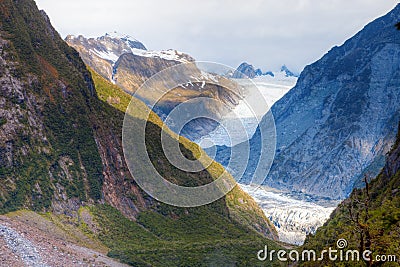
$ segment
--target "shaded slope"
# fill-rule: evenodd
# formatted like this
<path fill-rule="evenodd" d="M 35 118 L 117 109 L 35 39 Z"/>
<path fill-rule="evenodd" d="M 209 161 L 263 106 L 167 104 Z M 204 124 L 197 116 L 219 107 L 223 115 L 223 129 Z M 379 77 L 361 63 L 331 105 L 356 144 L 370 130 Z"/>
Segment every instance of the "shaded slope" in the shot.
<path fill-rule="evenodd" d="M 386 162 L 384 167 L 378 176 L 368 184 L 368 191 L 366 188 L 353 190 L 349 198 L 345 200 L 338 206 L 324 226 L 317 230 L 316 234 L 307 237 L 304 247 L 321 250 L 330 246 L 336 248 L 336 240 L 343 238 L 347 240 L 349 249 L 355 249 L 361 251 L 360 256 L 364 249 L 370 249 L 373 253 L 373 258 L 377 255 L 397 255 L 397 263 L 387 263 L 387 266 L 398 266 L 400 249 L 398 241 L 400 237 L 400 145 L 400 130 L 397 139 L 397 140 L 387 157 Z M 359 266 L 366 266 L 366 263 L 360 261 Z M 314 266 L 310 263 L 305 266 Z M 350 263 L 346 266 L 355 266 Z M 379 265 L 376 261 L 374 264 Z"/>
<path fill-rule="evenodd" d="M 124 205 L 119 209 L 124 213 L 130 210 L 129 205 L 136 205 L 136 203 L 145 203 L 149 205 L 160 205 L 156 202 L 150 201 L 146 195 L 138 189 L 134 182 L 126 179 L 129 173 L 122 175 L 115 171 L 127 170 L 125 162 L 121 162 L 122 166 L 118 166 L 118 159 L 122 157 L 121 134 L 122 123 L 124 114 L 103 103 L 105 112 L 99 113 L 98 123 L 103 123 L 108 125 L 103 128 L 110 132 L 97 131 L 100 150 L 105 157 L 103 157 L 104 168 L 106 171 L 106 180 L 107 186 L 104 187 L 104 191 L 109 193 L 110 198 L 107 202 L 112 203 L 116 196 L 123 196 L 127 199 L 118 203 Z M 217 177 L 223 170 L 222 166 L 217 163 L 212 164 L 204 171 L 197 173 L 185 173 L 171 166 L 160 149 L 161 146 L 159 137 L 163 123 L 159 117 L 155 114 L 151 113 L 148 129 L 149 145 L 150 156 L 153 161 L 157 161 L 157 170 L 161 173 L 168 179 L 178 184 L 184 184 L 187 186 L 199 185 L 208 183 Z M 228 212 L 233 219 L 273 238 L 277 236 L 274 228 L 266 218 L 262 211 L 257 205 L 252 198 L 242 191 L 239 187 L 235 187 L 225 198 L 226 200 L 216 201 L 213 205 L 220 205 L 221 201 L 225 203 L 218 210 L 223 213 Z M 101 100 L 105 101 L 109 100 L 113 106 L 119 109 L 125 110 L 130 100 L 135 102 L 137 109 L 135 116 L 139 119 L 143 120 L 147 108 L 143 103 L 136 99 L 131 97 L 116 86 L 111 84 L 94 72 L 92 72 L 98 95 Z M 185 138 L 180 137 L 182 152 L 187 154 L 187 158 L 196 158 L 201 152 L 200 147 Z M 129 193 L 130 187 L 140 191 L 142 193 L 133 195 Z M 179 213 L 188 209 L 168 208 L 172 210 L 180 210 Z M 129 190 L 111 192 L 112 188 L 120 190 Z M 108 179 L 115 182 L 107 183 Z M 144 194 L 146 199 L 139 197 Z M 108 139 L 111 135 L 115 139 Z M 177 137 L 176 135 L 170 132 L 171 135 Z M 114 153 L 106 152 L 108 151 L 115 151 Z"/>
<path fill-rule="evenodd" d="M 276 155 L 268 176 L 265 175 L 268 170 L 256 174 L 266 176 L 264 184 L 279 189 L 304 193 L 319 197 L 327 197 L 335 199 L 343 199 L 351 192 L 354 186 L 360 185 L 363 172 L 369 171 L 376 175 L 384 163 L 384 156 L 396 138 L 394 134 L 400 114 L 400 93 L 398 89 L 400 82 L 400 34 L 394 26 L 400 18 L 400 5 L 397 5 L 394 9 L 384 16 L 372 22 L 341 46 L 333 48 L 319 60 L 305 68 L 298 80 L 296 86 L 277 102 L 273 106 L 271 110 L 275 118 L 277 142 Z M 249 182 L 257 166 L 262 145 L 260 131 L 257 131 L 250 141 L 252 148 L 248 169 L 242 178 L 242 182 Z M 226 165 L 230 148 L 221 148 L 217 159 Z M 266 116 L 260 126 L 263 130 L 269 118 Z"/>

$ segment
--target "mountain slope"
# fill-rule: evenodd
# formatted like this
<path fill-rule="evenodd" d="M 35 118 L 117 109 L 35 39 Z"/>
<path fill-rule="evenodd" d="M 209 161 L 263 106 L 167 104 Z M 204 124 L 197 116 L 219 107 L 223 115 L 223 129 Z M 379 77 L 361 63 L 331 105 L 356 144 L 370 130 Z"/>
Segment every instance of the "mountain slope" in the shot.
<path fill-rule="evenodd" d="M 262 74 L 260 69 L 253 69 L 255 68 L 251 65 L 245 62 L 242 62 L 235 71 L 232 76 L 232 78 L 249 78 L 251 79 Z"/>
<path fill-rule="evenodd" d="M 128 43 L 129 38 L 123 38 L 106 34 L 105 36 L 94 38 L 68 36 L 66 40 L 69 45 L 77 49 L 85 63 L 109 81 L 115 83 L 127 92 L 136 96 L 147 104 L 152 104 L 157 101 L 153 109 L 163 120 L 174 108 L 183 103 L 191 110 L 201 110 L 205 111 L 206 116 L 193 119 L 182 129 L 175 129 L 174 125 L 180 124 L 172 120 L 168 125 L 174 131 L 192 140 L 196 140 L 215 129 L 218 125 L 214 120 L 207 118 L 220 118 L 238 104 L 244 93 L 243 89 L 234 82 L 219 75 L 208 73 L 199 67 L 189 55 L 174 50 L 156 51 L 150 51 L 135 48 Z M 178 85 L 174 88 L 166 88 L 161 85 L 151 90 L 137 92 L 138 88 L 147 80 L 161 71 L 183 63 L 187 64 L 180 65 L 182 78 L 186 82 Z M 212 106 L 207 104 L 200 98 L 208 98 L 214 101 Z M 189 112 L 193 117 L 197 115 Z"/>
<path fill-rule="evenodd" d="M 179 263 L 199 265 L 212 249 L 218 250 L 218 257 L 230 257 L 235 264 L 245 266 L 247 262 L 255 262 L 253 255 L 264 242 L 271 242 L 264 237 L 276 238 L 276 232 L 261 210 L 249 196 L 236 187 L 225 197 L 211 204 L 197 208 L 176 208 L 157 202 L 138 187 L 129 172 L 123 157 L 121 131 L 124 113 L 130 97 L 116 86 L 109 83 L 94 72 L 90 73 L 75 50 L 67 45 L 53 28 L 44 12 L 39 12 L 34 2 L 30 0 L 15 1 L 5 0 L 0 2 L 0 80 L 2 88 L 0 98 L 0 178 L 2 182 L 0 188 L 0 212 L 5 213 L 21 209 L 29 209 L 65 219 L 67 225 L 82 227 L 86 235 L 99 241 L 111 251 L 109 255 L 133 264 L 161 266 L 156 255 L 164 255 L 164 247 L 168 247 L 169 265 L 175 265 Z M 152 112 L 146 134 L 149 150 L 159 163 L 158 171 L 180 184 L 197 185 L 212 182 L 223 169 L 219 164 L 215 163 L 197 174 L 176 170 L 161 152 L 159 136 L 163 125 L 159 117 Z M 184 138 L 180 138 L 184 156 L 195 159 L 201 148 Z M 147 105 L 133 98 L 136 108 L 135 119 L 143 121 Z M 88 209 L 91 214 L 87 222 L 82 216 L 82 209 Z M 142 256 L 135 254 L 140 247 L 146 249 Z M 194 252 L 188 248 L 196 245 L 202 248 Z M 239 252 L 241 248 L 250 252 L 247 256 Z M 138 236 L 147 236 L 144 244 Z M 237 253 L 242 256 L 238 258 L 232 258 Z M 95 223 L 90 225 L 91 217 Z M 168 138 L 175 138 L 171 133 Z"/>
<path fill-rule="evenodd" d="M 347 196 L 355 186 L 359 186 L 363 171 L 369 171 L 376 174 L 383 165 L 384 156 L 394 141 L 394 134 L 400 113 L 400 92 L 398 88 L 400 81 L 400 42 L 399 33 L 394 26 L 400 18 L 400 5 L 397 5 L 391 12 L 369 24 L 362 30 L 339 47 L 335 47 L 319 60 L 304 69 L 295 87 L 274 105 L 271 110 L 275 119 L 277 144 L 276 153 L 271 169 L 264 183 L 269 186 L 289 191 L 295 191 L 322 197 L 341 199 Z M 253 146 L 248 168 L 242 179 L 243 182 L 249 182 L 258 164 L 261 147 L 261 137 L 259 129 L 252 138 L 250 142 Z M 219 161 L 225 164 L 228 162 L 229 149 L 220 148 Z M 264 130 L 270 117 L 266 116 L 259 127 Z M 259 171 L 256 175 L 264 175 Z"/>
<path fill-rule="evenodd" d="M 135 91 L 132 89 L 140 86 L 144 79 L 148 78 L 160 70 L 153 71 L 154 66 L 161 69 L 181 63 L 195 61 L 188 55 L 174 50 L 156 51 L 148 51 L 142 43 L 135 39 L 127 35 L 122 35 L 115 32 L 110 34 L 108 33 L 97 38 L 86 38 L 81 35 L 76 37 L 72 35 L 68 35 L 65 40 L 68 44 L 76 49 L 80 54 L 85 63 L 90 66 L 98 73 L 106 79 L 112 81 L 119 76 L 122 81 L 122 74 L 119 74 L 118 67 L 126 64 L 117 61 L 123 55 L 132 55 L 143 59 L 147 64 L 148 70 L 139 66 L 133 69 L 129 76 L 135 80 L 135 84 L 124 84 L 123 88 L 129 91 Z"/>
<path fill-rule="evenodd" d="M 276 238 L 276 233 L 274 228 L 266 218 L 261 210 L 249 196 L 242 191 L 239 187 L 235 187 L 226 197 L 226 205 L 231 218 L 250 228 L 254 229 L 269 236 L 274 239 Z M 99 121 L 107 122 L 109 130 L 113 131 L 112 136 L 117 139 L 108 139 L 109 134 L 100 132 L 98 136 L 100 150 L 102 155 L 107 155 L 103 159 L 105 170 L 127 170 L 125 162 L 120 163 L 123 167 L 117 165 L 122 156 L 121 133 L 123 118 L 123 114 L 118 112 L 118 114 L 106 113 L 101 117 Z M 142 102 L 131 97 L 116 86 L 109 83 L 96 73 L 92 71 L 92 73 L 97 93 L 100 99 L 121 110 L 125 110 L 130 101 L 136 101 L 137 113 L 134 114 L 140 119 L 145 119 L 144 113 L 147 108 Z M 202 184 L 209 182 L 209 176 L 218 175 L 223 169 L 219 164 L 214 163 L 207 168 L 209 174 L 203 172 L 194 174 L 180 173 L 178 177 L 176 170 L 173 175 L 176 183 L 185 183 L 192 181 Z M 120 189 L 128 190 L 128 192 L 121 191 L 110 193 L 113 199 L 115 195 L 130 196 L 129 190 L 134 185 L 125 182 L 128 173 L 120 175 L 111 171 L 108 178 L 114 180 L 114 184 L 103 188 L 107 191 L 116 186 L 116 179 L 121 179 L 121 185 Z M 167 166 L 157 170 L 161 173 L 171 176 L 173 168 L 161 152 L 157 161 L 163 163 L 157 165 Z M 148 134 L 153 136 L 160 132 L 163 126 L 163 122 L 156 114 L 152 113 L 149 120 L 157 127 L 154 132 Z M 187 153 L 194 153 L 200 149 L 198 146 L 186 139 L 182 138 L 179 141 L 188 149 Z M 159 142 L 159 138 L 154 138 L 150 144 L 155 147 L 151 151 L 158 151 L 160 146 Z M 130 210 L 128 205 L 119 208 L 123 213 L 127 210 Z M 129 198 L 123 201 L 130 205 L 134 204 Z M 116 153 L 106 152 L 112 148 Z M 114 112 L 116 111 L 107 107 L 106 110 Z M 197 175 L 201 176 L 203 180 L 198 180 Z M 136 200 L 141 194 L 133 196 Z M 116 121 L 109 121 L 111 117 Z M 157 203 L 149 203 L 154 206 Z M 143 198 L 139 203 L 145 201 Z M 113 203 L 110 198 L 109 203 Z"/>
<path fill-rule="evenodd" d="M 34 3 L 29 1 L 21 1 L 15 4 L 11 1 L 1 1 L 1 8 L 1 80 L 2 85 L 1 96 L 1 114 L 2 122 L 0 134 L 1 142 L 0 156 L 2 185 L 0 209 L 4 212 L 26 206 L 39 210 L 52 208 L 56 210 L 71 209 L 82 201 L 102 199 L 101 187 L 103 182 L 101 161 L 93 135 L 93 131 L 89 118 L 91 107 L 96 98 L 90 75 L 85 66 L 80 60 L 76 51 L 66 45 L 52 28 L 46 15 L 36 10 Z"/>
<path fill-rule="evenodd" d="M 368 249 L 372 251 L 373 258 L 377 255 L 397 255 L 397 263 L 392 263 L 394 267 L 398 265 L 400 252 L 398 241 L 400 237 L 400 147 L 400 126 L 397 139 L 386 159 L 385 166 L 377 177 L 368 184 L 368 189 L 355 189 L 348 198 L 341 203 L 332 214 L 330 218 L 322 227 L 318 229 L 315 235 L 308 236 L 304 244 L 304 248 L 312 248 L 320 251 L 324 248 L 336 246 L 336 240 L 343 238 L 347 240 L 349 249 L 355 249 L 361 251 Z M 313 266 L 310 262 L 305 266 Z M 365 263 L 359 263 L 362 267 Z M 320 267 L 320 263 L 316 265 Z"/>

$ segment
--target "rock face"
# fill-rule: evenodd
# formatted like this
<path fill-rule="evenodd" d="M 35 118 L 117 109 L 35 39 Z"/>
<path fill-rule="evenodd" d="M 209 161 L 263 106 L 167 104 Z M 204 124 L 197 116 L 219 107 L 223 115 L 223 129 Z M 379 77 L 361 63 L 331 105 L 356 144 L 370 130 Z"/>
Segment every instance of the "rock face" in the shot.
<path fill-rule="evenodd" d="M 239 65 L 235 71 L 231 74 L 232 78 L 236 79 L 240 79 L 247 78 L 252 79 L 258 76 L 264 76 L 268 75 L 274 77 L 275 74 L 271 71 L 262 72 L 262 71 L 263 70 L 254 68 L 254 66 L 245 62 L 243 62 L 243 63 Z M 284 72 L 286 77 L 300 77 L 294 73 L 295 72 L 290 71 L 286 65 L 283 65 L 280 70 L 280 72 Z"/>
<path fill-rule="evenodd" d="M 245 62 L 244 62 L 240 64 L 240 65 L 233 74 L 232 78 L 253 78 L 258 74 L 262 73 L 260 69 L 258 69 L 256 70 L 252 65 Z"/>
<path fill-rule="evenodd" d="M 165 68 L 181 63 L 195 61 L 188 55 L 171 49 L 163 51 L 150 51 L 139 41 L 127 35 L 120 34 L 113 32 L 97 38 L 86 38 L 81 35 L 78 36 L 68 35 L 65 40 L 68 44 L 76 49 L 80 54 L 85 63 L 109 81 L 114 81 L 114 76 L 122 76 L 128 73 L 119 74 L 119 69 L 130 68 L 131 72 L 127 75 L 136 82 L 132 84 L 121 84 L 125 90 L 133 92 L 147 79 L 159 71 Z M 138 66 L 133 66 L 131 61 L 137 62 Z M 124 55 L 123 59 L 119 60 L 122 55 Z M 138 62 L 138 58 L 143 60 Z M 134 57 L 131 60 L 130 56 Z"/>
<path fill-rule="evenodd" d="M 0 34 L 0 88 L 0 176 L 2 180 L 0 206 L 2 212 L 24 207 L 42 210 L 51 208 L 59 212 L 75 210 L 83 200 L 98 200 L 102 198 L 101 188 L 103 182 L 101 161 L 94 138 L 89 117 L 91 113 L 89 106 L 96 100 L 94 86 L 88 72 L 75 51 L 66 45 L 53 28 L 44 12 L 39 12 L 33 1 L 21 1 L 17 3 L 10 1 L 2 1 L 0 10 L 2 30 Z M 25 21 L 30 21 L 29 25 Z"/>
<path fill-rule="evenodd" d="M 377 177 L 369 182 L 367 187 L 360 189 L 354 189 L 348 198 L 342 201 L 339 206 L 335 209 L 327 222 L 313 235 L 308 235 L 303 248 L 306 249 L 312 248 L 321 251 L 329 246 L 333 247 L 338 239 L 342 238 L 346 239 L 348 249 L 357 249 L 361 252 L 363 248 L 372 250 L 375 255 L 399 255 L 400 251 L 398 244 L 398 240 L 400 237 L 399 227 L 400 219 L 399 215 L 400 195 L 400 130 L 397 135 L 396 141 L 387 156 L 385 166 Z M 314 266 L 329 265 L 330 263 L 326 260 L 317 264 L 307 264 L 307 266 Z M 395 257 L 391 261 L 395 261 L 399 264 Z"/>
<path fill-rule="evenodd" d="M 244 62 L 239 65 L 239 66 L 231 76 L 233 77 L 231 78 L 239 79 L 248 78 L 252 79 L 258 76 L 266 76 L 268 75 L 274 77 L 275 74 L 271 71 L 266 71 L 264 74 L 260 68 L 254 69 L 256 68 L 252 65 L 245 62 Z M 297 75 L 291 71 L 290 71 L 286 65 L 283 65 L 280 70 L 280 72 L 284 72 L 286 77 L 298 77 L 298 75 Z"/>
<path fill-rule="evenodd" d="M 318 61 L 306 67 L 301 74 L 296 86 L 271 108 L 275 119 L 277 142 L 276 155 L 269 173 L 264 182 L 268 186 L 290 191 L 296 191 L 334 199 L 344 199 L 358 183 L 361 173 L 367 171 L 374 175 L 383 165 L 384 156 L 394 141 L 396 127 L 399 119 L 400 105 L 400 35 L 394 26 L 400 19 L 400 4 L 390 13 L 372 22 L 341 46 L 333 48 Z M 249 181 L 258 161 L 260 150 L 260 131 L 258 130 L 249 142 L 254 146 L 251 152 L 248 169 L 242 178 L 244 182 Z M 227 148 L 221 148 L 218 158 L 223 163 L 227 163 Z M 262 120 L 260 128 L 265 127 L 266 119 Z"/>
<path fill-rule="evenodd" d="M 297 75 L 291 71 L 290 71 L 286 65 L 283 65 L 281 68 L 281 72 L 285 72 L 287 78 L 288 77 L 298 77 L 298 75 Z M 269 72 L 265 73 L 268 74 L 269 74 Z"/>

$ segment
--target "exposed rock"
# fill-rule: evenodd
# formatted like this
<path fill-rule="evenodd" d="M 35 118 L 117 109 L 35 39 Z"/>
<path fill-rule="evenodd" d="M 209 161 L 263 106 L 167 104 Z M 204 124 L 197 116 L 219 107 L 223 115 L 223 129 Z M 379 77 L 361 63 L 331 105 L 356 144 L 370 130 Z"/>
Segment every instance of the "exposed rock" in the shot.
<path fill-rule="evenodd" d="M 290 191 L 297 191 L 335 199 L 343 199 L 350 193 L 365 169 L 375 175 L 383 165 L 383 158 L 393 143 L 400 112 L 400 93 L 398 89 L 400 82 L 400 42 L 399 33 L 393 25 L 400 20 L 400 4 L 386 15 L 372 22 L 341 46 L 333 48 L 319 60 L 304 69 L 295 87 L 290 91 L 271 108 L 275 118 L 277 141 L 276 155 L 271 169 L 264 183 L 269 186 Z M 245 183 L 249 181 L 257 165 L 260 151 L 260 132 L 256 131 L 250 142 L 254 147 L 251 152 L 248 169 L 242 179 Z M 222 150 L 218 158 L 226 164 L 228 151 Z M 268 117 L 265 118 L 259 127 L 264 128 Z"/>
<path fill-rule="evenodd" d="M 131 45 L 131 38 L 123 38 L 107 34 L 105 36 L 87 39 L 82 36 L 68 36 L 66 40 L 68 44 L 78 50 L 85 63 L 108 80 L 116 84 L 131 94 L 136 93 L 138 88 L 148 79 L 161 71 L 183 63 L 195 62 L 193 58 L 186 54 L 174 50 L 158 51 L 147 51 Z M 198 101 L 190 105 L 192 110 L 201 106 L 210 117 L 220 118 L 229 110 L 223 106 L 232 107 L 238 104 L 244 92 L 239 86 L 223 77 L 215 74 L 202 75 L 201 71 L 196 65 L 192 63 L 184 70 L 186 76 L 200 78 L 201 81 L 192 80 L 175 88 L 163 88 L 161 84 L 154 92 L 145 92 L 139 95 L 135 95 L 147 104 L 155 102 L 155 96 L 159 96 L 158 103 L 153 109 L 162 119 L 166 118 L 171 111 L 180 104 L 201 97 L 206 97 L 219 101 L 212 107 Z M 196 140 L 214 130 L 219 124 L 213 120 L 206 118 L 198 118 L 189 122 L 182 131 L 174 128 L 174 122 L 167 124 L 171 129 L 191 140 Z M 229 82 L 229 87 L 214 85 L 219 81 L 226 86 Z M 168 92 L 165 96 L 161 95 Z"/>
<path fill-rule="evenodd" d="M 40 267 L 44 267 L 48 266 L 43 261 L 36 247 L 28 240 L 12 229 L 7 227 L 3 225 L 0 225 L 0 235 L 4 238 L 7 243 L 8 247 L 11 249 L 14 254 L 18 255 L 27 266 Z"/>
<path fill-rule="evenodd" d="M 30 267 L 59 266 L 90 266 L 103 267 L 107 266 L 120 267 L 128 266 L 106 256 L 107 248 L 95 241 L 88 238 L 76 227 L 62 228 L 68 226 L 65 224 L 56 224 L 35 213 L 27 211 L 19 212 L 8 217 L 4 215 L 0 216 L 0 266 L 26 266 Z"/>
<path fill-rule="evenodd" d="M 290 71 L 286 65 L 283 65 L 281 68 L 281 72 L 285 72 L 286 76 L 289 77 L 298 77 L 298 75 L 297 75 L 291 71 Z"/>
<path fill-rule="evenodd" d="M 245 62 L 241 63 L 234 73 L 232 77 L 233 78 L 254 78 L 257 74 L 256 70 L 254 69 L 253 65 L 252 65 Z M 259 70 L 258 68 L 257 70 Z"/>

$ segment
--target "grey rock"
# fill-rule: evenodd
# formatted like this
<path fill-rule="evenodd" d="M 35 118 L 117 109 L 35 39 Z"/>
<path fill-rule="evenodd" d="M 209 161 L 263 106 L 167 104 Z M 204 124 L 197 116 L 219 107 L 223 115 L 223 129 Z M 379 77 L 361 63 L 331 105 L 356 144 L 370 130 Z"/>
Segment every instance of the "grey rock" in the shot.
<path fill-rule="evenodd" d="M 253 78 L 258 74 L 253 66 L 253 65 L 244 62 L 240 64 L 240 65 L 235 71 L 233 74 L 232 78 Z M 262 73 L 261 70 L 260 72 Z"/>
<path fill-rule="evenodd" d="M 265 170 L 265 185 L 288 191 L 295 191 L 333 199 L 341 199 L 347 197 L 355 185 L 360 185 L 360 177 L 364 171 L 368 170 L 372 177 L 383 167 L 382 159 L 393 144 L 400 114 L 400 33 L 394 26 L 400 19 L 400 3 L 388 14 L 370 23 L 362 30 L 339 47 L 334 47 L 318 61 L 306 67 L 301 74 L 296 86 L 271 108 L 275 119 L 277 142 L 276 155 L 269 173 Z M 248 183 L 251 179 L 259 159 L 261 148 L 261 141 L 260 129 L 265 128 L 267 117 L 265 117 L 250 142 L 251 146 L 249 165 L 244 175 L 236 178 Z M 217 160 L 227 166 L 230 148 L 221 147 L 218 153 Z M 231 169 L 235 176 L 235 165 Z"/>
<path fill-rule="evenodd" d="M 39 253 L 37 248 L 27 239 L 12 229 L 4 225 L 0 225 L 0 236 L 2 236 L 6 242 L 11 251 L 17 255 L 22 259 L 26 266 L 33 267 L 45 267 L 47 266 L 42 259 Z"/>

